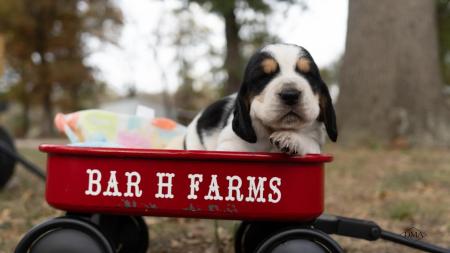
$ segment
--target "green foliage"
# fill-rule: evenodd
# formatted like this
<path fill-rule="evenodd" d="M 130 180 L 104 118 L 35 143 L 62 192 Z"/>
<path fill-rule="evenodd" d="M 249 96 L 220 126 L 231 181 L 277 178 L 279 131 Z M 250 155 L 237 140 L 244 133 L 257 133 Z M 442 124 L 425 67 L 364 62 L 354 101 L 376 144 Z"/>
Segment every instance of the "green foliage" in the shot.
<path fill-rule="evenodd" d="M 440 58 L 443 77 L 445 82 L 450 86 L 450 0 L 437 0 L 437 6 L 438 26 L 440 50 Z"/>
<path fill-rule="evenodd" d="M 82 98 L 87 99 L 95 97 L 101 89 L 97 84 L 93 75 L 96 70 L 86 65 L 85 60 L 90 53 L 86 47 L 87 39 L 96 39 L 102 41 L 113 42 L 117 37 L 122 21 L 122 15 L 111 0 L 43 0 L 38 1 L 26 0 L 1 0 L 0 5 L 0 31 L 6 38 L 6 51 L 5 56 L 9 74 L 16 77 L 12 79 L 7 79 L 9 87 L 9 94 L 11 98 L 21 103 L 24 110 L 24 118 L 28 117 L 28 110 L 32 104 L 41 105 L 46 116 L 44 120 L 47 124 L 43 128 L 51 128 L 53 105 L 56 104 L 62 110 L 76 110 L 82 107 Z"/>

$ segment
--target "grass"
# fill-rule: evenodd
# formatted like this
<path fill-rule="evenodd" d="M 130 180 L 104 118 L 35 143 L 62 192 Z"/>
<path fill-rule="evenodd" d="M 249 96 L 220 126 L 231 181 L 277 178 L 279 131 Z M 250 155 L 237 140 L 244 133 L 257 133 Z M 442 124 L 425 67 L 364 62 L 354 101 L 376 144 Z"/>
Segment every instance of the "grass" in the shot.
<path fill-rule="evenodd" d="M 343 216 L 373 220 L 384 228 L 400 234 L 406 229 L 413 226 L 427 233 L 423 240 L 442 245 L 450 246 L 450 150 L 421 150 L 417 149 L 405 150 L 387 150 L 379 148 L 340 148 L 330 145 L 326 151 L 334 155 L 335 160 L 326 166 L 326 212 Z M 11 253 L 20 237 L 33 226 L 49 218 L 62 215 L 62 212 L 50 208 L 44 201 L 44 183 L 21 168 L 17 168 L 16 173 L 8 187 L 0 192 L 0 253 Z M 233 233 L 237 222 L 219 221 L 215 234 L 214 223 L 208 220 L 162 218 L 146 217 L 146 221 L 150 228 L 150 252 L 232 252 Z M 346 252 L 419 252 L 390 243 L 380 242 L 370 242 L 336 236 L 335 239 L 345 248 Z M 34 149 L 21 149 L 20 152 L 31 160 L 43 166 L 46 158 Z"/>
<path fill-rule="evenodd" d="M 16 167 L 15 174 L 7 187 L 0 192 L 0 253 L 8 253 L 12 252 L 20 237 L 22 235 L 33 226 L 51 217 L 57 216 L 62 213 L 49 207 L 46 203 L 44 197 L 45 184 L 39 179 L 29 173 L 22 168 Z M 21 154 L 43 167 L 45 160 L 45 156 L 35 150 L 27 149 L 21 149 Z"/>
<path fill-rule="evenodd" d="M 414 214 L 418 212 L 419 209 L 417 204 L 415 202 L 405 201 L 401 201 L 399 202 L 395 202 L 388 206 L 387 208 L 388 218 L 392 218 L 391 219 L 403 221 L 404 220 L 411 220 L 414 216 Z"/>
<path fill-rule="evenodd" d="M 335 161 L 327 166 L 326 203 L 326 212 L 358 218 L 373 220 L 384 228 L 400 234 L 407 228 L 415 226 L 428 234 L 423 240 L 449 247 L 450 243 L 450 150 L 424 150 L 420 149 L 400 150 L 390 150 L 363 148 L 339 148 L 332 146 L 327 151 L 335 156 Z M 345 238 L 335 237 L 348 252 L 420 252 L 380 241 L 373 243 Z"/>

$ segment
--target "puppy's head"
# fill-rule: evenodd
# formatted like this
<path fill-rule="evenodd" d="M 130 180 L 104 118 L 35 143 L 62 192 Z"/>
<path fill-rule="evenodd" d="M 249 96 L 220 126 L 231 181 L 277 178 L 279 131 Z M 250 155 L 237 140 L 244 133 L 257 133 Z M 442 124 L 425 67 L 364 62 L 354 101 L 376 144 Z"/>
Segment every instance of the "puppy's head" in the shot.
<path fill-rule="evenodd" d="M 328 89 L 321 77 L 317 67 L 309 52 L 300 46 L 285 44 L 273 44 L 262 48 L 252 56 L 246 67 L 242 84 L 237 97 L 232 127 L 235 133 L 245 140 L 252 143 L 256 142 L 257 138 L 252 125 L 252 120 L 257 120 L 264 126 L 272 131 L 283 130 L 299 130 L 313 124 L 316 120 L 324 123 L 329 137 L 333 142 L 337 140 L 337 129 L 334 109 Z"/>

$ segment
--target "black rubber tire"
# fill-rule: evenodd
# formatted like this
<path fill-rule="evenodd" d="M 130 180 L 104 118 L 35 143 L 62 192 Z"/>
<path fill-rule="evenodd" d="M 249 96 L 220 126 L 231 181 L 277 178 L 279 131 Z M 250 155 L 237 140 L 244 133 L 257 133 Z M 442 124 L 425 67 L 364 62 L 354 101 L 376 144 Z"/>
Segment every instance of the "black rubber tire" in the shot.
<path fill-rule="evenodd" d="M 343 253 L 343 249 L 328 235 L 320 231 L 312 229 L 299 228 L 297 229 L 291 229 L 279 232 L 264 240 L 262 244 L 253 252 L 257 253 Z"/>
<path fill-rule="evenodd" d="M 98 225 L 103 234 L 105 234 L 112 243 L 116 253 L 146 253 L 149 245 L 149 237 L 148 228 L 143 218 L 139 216 L 106 215 L 102 214 L 96 214 L 91 217 L 91 221 Z"/>
<path fill-rule="evenodd" d="M 327 249 L 322 246 L 322 245 L 310 240 L 304 239 L 291 239 L 278 245 L 271 250 L 270 253 L 299 253 L 297 252 L 306 253 L 331 253 Z"/>
<path fill-rule="evenodd" d="M 60 252 L 69 253 L 83 253 L 87 252 L 92 253 L 106 253 L 106 252 L 102 244 L 93 237 L 86 233 L 80 230 L 76 229 L 64 228 L 52 230 L 46 233 L 33 243 L 30 249 L 30 253 L 62 253 Z"/>
<path fill-rule="evenodd" d="M 299 228 L 308 227 L 309 223 L 282 222 L 254 222 L 242 221 L 238 229 L 235 234 L 234 247 L 236 253 L 253 253 L 258 247 L 261 244 L 268 238 L 274 234 L 292 228 Z"/>
<path fill-rule="evenodd" d="M 1 152 L 0 153 L 0 190 L 5 186 L 12 176 L 14 172 L 14 170 L 16 163 L 15 159 L 12 158 Z M 8 148 L 15 152 L 16 151 L 12 137 L 10 136 L 4 128 L 0 127 L 0 139 L 1 143 L 5 145 Z"/>
<path fill-rule="evenodd" d="M 77 219 L 73 217 L 62 217 L 49 220 L 34 227 L 24 235 L 22 239 L 19 242 L 15 250 L 15 253 L 62 253 L 83 253 L 87 252 L 98 253 L 113 253 L 115 252 L 107 238 L 103 235 L 96 225 L 93 224 L 86 220 Z"/>

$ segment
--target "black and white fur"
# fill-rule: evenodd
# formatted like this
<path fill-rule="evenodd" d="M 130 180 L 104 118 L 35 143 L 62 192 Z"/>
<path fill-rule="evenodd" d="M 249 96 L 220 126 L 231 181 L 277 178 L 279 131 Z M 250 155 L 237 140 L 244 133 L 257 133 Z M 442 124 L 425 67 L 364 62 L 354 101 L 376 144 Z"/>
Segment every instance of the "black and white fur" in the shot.
<path fill-rule="evenodd" d="M 195 117 L 188 127 L 186 135 L 178 145 L 182 145 L 183 149 L 194 150 L 240 151 L 253 152 L 280 152 L 304 155 L 310 153 L 321 153 L 321 147 L 325 140 L 325 131 L 333 142 L 337 140 L 337 131 L 335 113 L 327 86 L 322 80 L 317 67 L 308 51 L 299 46 L 287 44 L 273 44 L 262 48 L 252 56 L 246 67 L 242 84 L 238 93 L 224 98 L 212 104 Z"/>

